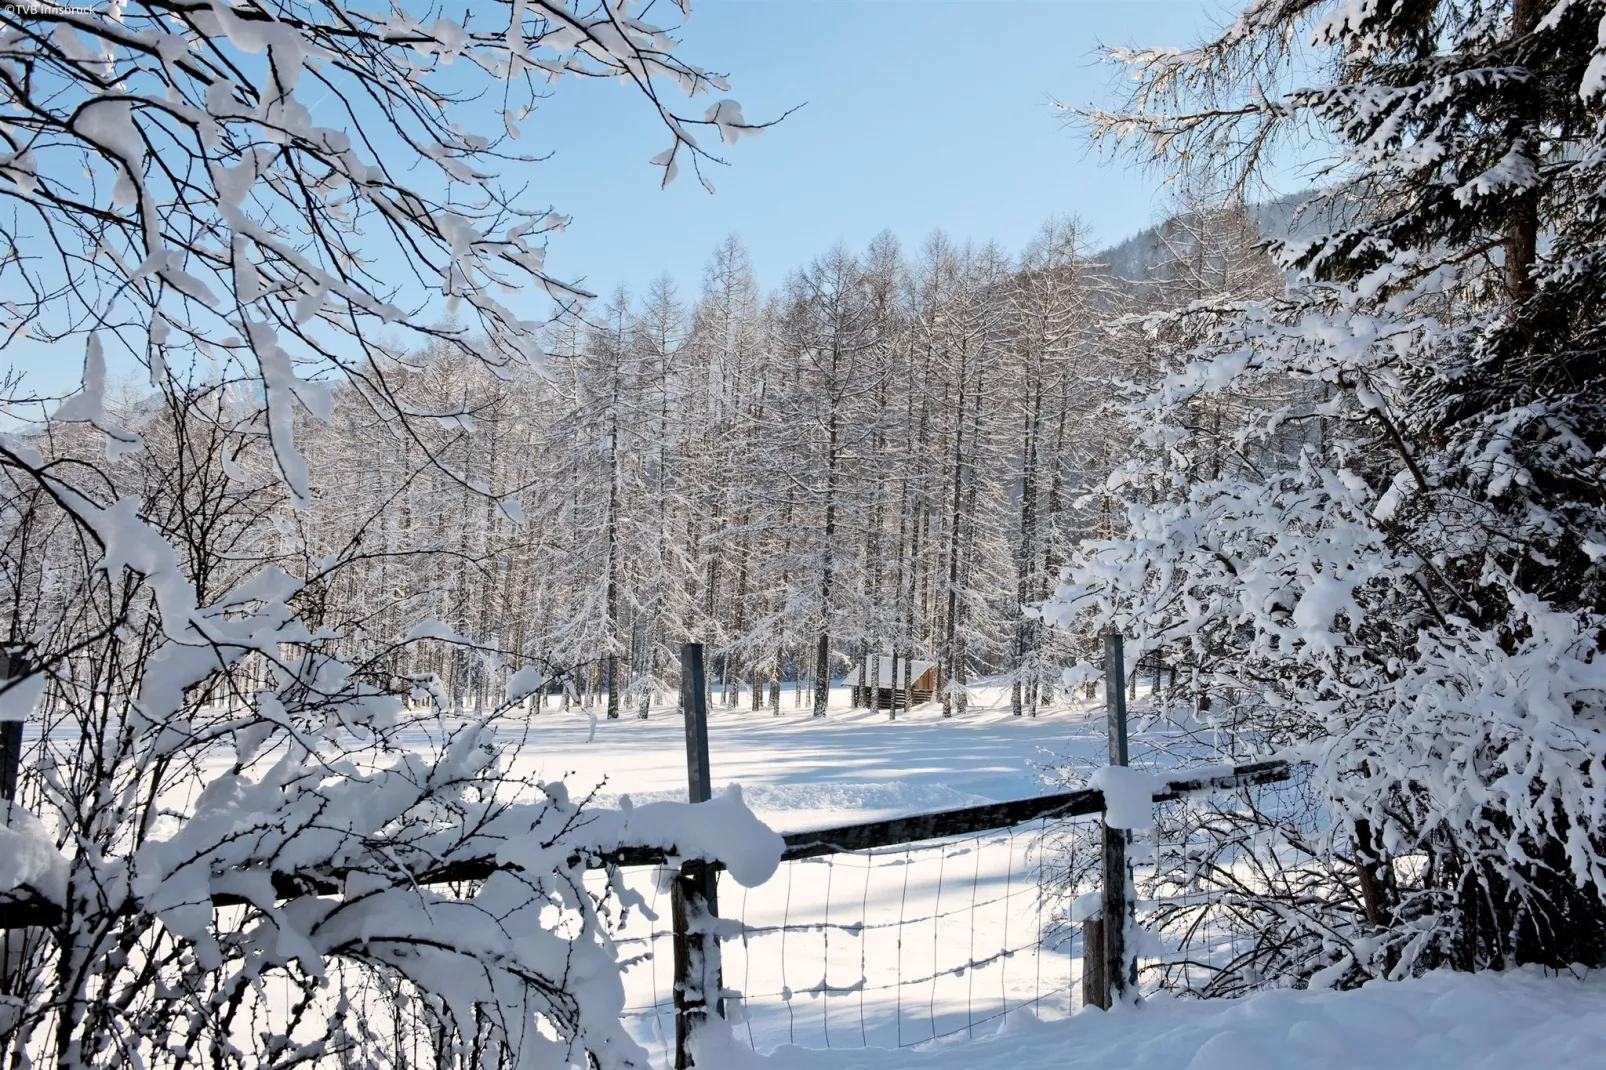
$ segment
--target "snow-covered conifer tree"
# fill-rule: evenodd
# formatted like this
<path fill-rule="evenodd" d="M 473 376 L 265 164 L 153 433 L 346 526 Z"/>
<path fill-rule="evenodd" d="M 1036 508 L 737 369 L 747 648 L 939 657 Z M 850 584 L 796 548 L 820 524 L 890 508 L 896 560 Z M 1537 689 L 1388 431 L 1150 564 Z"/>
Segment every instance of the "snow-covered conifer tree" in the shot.
<path fill-rule="evenodd" d="M 1190 160 L 1240 192 L 1305 123 L 1339 147 L 1299 233 L 1274 249 L 1295 279 L 1284 295 L 1256 301 L 1208 299 L 1151 323 L 1155 330 L 1191 329 L 1202 342 L 1170 365 L 1131 411 L 1139 455 L 1107 484 L 1125 506 L 1125 528 L 1074 561 L 1059 616 L 1123 628 L 1144 648 L 1184 645 L 1218 685 L 1256 698 L 1229 727 L 1237 745 L 1305 756 L 1331 827 L 1272 821 L 1259 840 L 1306 852 L 1331 880 L 1298 890 L 1305 908 L 1291 913 L 1265 889 L 1248 889 L 1256 949 L 1232 976 L 1358 978 L 1445 963 L 1469 969 L 1523 962 L 1606 962 L 1606 828 L 1598 802 L 1606 744 L 1602 660 L 1601 367 L 1606 108 L 1605 5 L 1595 2 L 1417 0 L 1378 4 L 1267 1 L 1249 4 L 1220 34 L 1195 49 L 1119 52 L 1138 78 L 1131 107 L 1087 115 L 1096 133 L 1125 136 L 1161 161 Z M 1220 435 L 1193 419 L 1202 411 L 1227 414 Z"/>

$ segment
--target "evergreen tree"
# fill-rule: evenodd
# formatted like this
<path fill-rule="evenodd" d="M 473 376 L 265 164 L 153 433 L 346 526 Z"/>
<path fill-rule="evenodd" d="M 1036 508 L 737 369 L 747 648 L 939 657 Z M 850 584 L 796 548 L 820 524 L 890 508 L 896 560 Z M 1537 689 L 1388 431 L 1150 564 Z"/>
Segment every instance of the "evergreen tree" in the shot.
<path fill-rule="evenodd" d="M 1334 861 L 1329 911 L 1309 926 L 1267 900 L 1257 970 L 1301 974 L 1331 962 L 1352 980 L 1446 963 L 1462 967 L 1606 962 L 1606 821 L 1597 804 L 1606 734 L 1600 687 L 1603 410 L 1603 191 L 1606 187 L 1606 60 L 1597 44 L 1606 4 L 1411 0 L 1376 5 L 1254 2 L 1219 36 L 1194 49 L 1122 52 L 1139 77 L 1132 107 L 1088 116 L 1097 133 L 1135 135 L 1160 160 L 1186 162 L 1242 191 L 1283 134 L 1311 122 L 1342 149 L 1320 200 L 1306 211 L 1306 236 L 1274 246 L 1295 282 L 1275 300 L 1202 302 L 1166 320 L 1201 340 L 1132 411 L 1142 455 L 1108 485 L 1125 502 L 1125 529 L 1077 560 L 1061 616 L 1096 603 L 1095 621 L 1120 624 L 1148 647 L 1186 642 L 1223 687 L 1251 688 L 1264 700 L 1228 726 L 1243 746 L 1301 744 L 1316 761 L 1319 802 L 1340 818 L 1320 842 L 1283 822 L 1277 834 Z M 1202 410 L 1227 413 L 1221 435 L 1196 423 Z"/>

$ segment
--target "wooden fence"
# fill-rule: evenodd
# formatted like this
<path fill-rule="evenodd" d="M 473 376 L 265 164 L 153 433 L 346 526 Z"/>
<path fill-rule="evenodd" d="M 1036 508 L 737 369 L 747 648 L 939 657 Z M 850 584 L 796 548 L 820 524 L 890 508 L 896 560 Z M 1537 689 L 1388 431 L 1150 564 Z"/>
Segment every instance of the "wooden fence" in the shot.
<path fill-rule="evenodd" d="M 786 834 L 782 862 L 897 846 L 1009 828 L 1044 819 L 1067 819 L 1104 813 L 1105 799 L 1101 790 L 1091 788 L 1013 801 L 958 808 Z M 672 884 L 675 943 L 676 1070 L 692 1066 L 689 1037 L 710 1012 L 722 1013 L 716 998 L 722 987 L 717 944 L 710 921 L 718 915 L 713 865 L 686 861 Z M 1102 907 L 1100 915 L 1084 922 L 1084 1003 L 1108 1008 L 1136 985 L 1137 959 L 1123 939 L 1136 904 L 1127 852 L 1130 832 L 1103 824 Z M 702 646 L 690 642 L 682 646 L 682 708 L 686 724 L 689 798 L 696 803 L 711 797 Z M 1226 790 L 1289 779 L 1291 766 L 1282 760 L 1235 766 L 1230 771 L 1206 777 L 1181 776 L 1168 780 L 1151 797 L 1156 804 L 1196 792 Z M 1105 692 L 1110 765 L 1126 766 L 1128 755 L 1122 636 L 1113 633 L 1105 637 Z"/>

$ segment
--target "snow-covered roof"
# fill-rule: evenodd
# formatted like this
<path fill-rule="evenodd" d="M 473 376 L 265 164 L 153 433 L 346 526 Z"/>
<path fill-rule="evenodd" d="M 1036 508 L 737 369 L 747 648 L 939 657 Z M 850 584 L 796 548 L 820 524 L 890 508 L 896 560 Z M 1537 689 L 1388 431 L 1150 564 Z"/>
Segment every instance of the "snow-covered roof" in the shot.
<path fill-rule="evenodd" d="M 897 658 L 895 667 L 893 656 L 889 653 L 879 654 L 879 686 L 886 687 L 901 686 L 903 682 L 904 658 Z M 848 686 L 859 686 L 862 680 L 868 676 L 869 658 L 867 657 L 864 665 L 854 667 L 843 682 Z M 911 683 L 917 680 L 929 670 L 934 667 L 933 663 L 916 660 L 909 660 L 909 677 Z"/>

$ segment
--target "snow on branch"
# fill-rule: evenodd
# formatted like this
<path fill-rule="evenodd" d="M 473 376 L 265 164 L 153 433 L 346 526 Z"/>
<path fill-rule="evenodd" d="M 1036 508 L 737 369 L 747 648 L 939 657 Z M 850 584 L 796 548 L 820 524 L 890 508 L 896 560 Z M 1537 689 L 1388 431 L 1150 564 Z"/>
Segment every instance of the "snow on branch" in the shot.
<path fill-rule="evenodd" d="M 64 5 L 12 6 L 0 13 L 0 94 L 14 113 L 0 132 L 0 198 L 13 206 L 0 230 L 10 246 L 40 253 L 0 265 L 8 297 L 0 327 L 51 340 L 89 333 L 84 391 L 59 407 L 56 419 L 94 422 L 118 451 L 139 443 L 103 419 L 104 346 L 145 363 L 157 384 L 169 371 L 213 364 L 259 388 L 278 467 L 299 508 L 307 504 L 310 481 L 295 441 L 296 412 L 326 420 L 330 381 L 364 383 L 368 400 L 400 419 L 379 363 L 408 347 L 441 346 L 501 368 L 526 363 L 540 353 L 529 300 L 507 303 L 508 293 L 545 294 L 565 309 L 588 296 L 546 269 L 546 238 L 565 222 L 547 204 L 530 201 L 518 169 L 537 165 L 537 156 L 514 149 L 519 123 L 550 84 L 576 77 L 617 79 L 637 89 L 672 139 L 659 161 L 669 179 L 679 160 L 712 161 L 692 132 L 706 127 L 728 144 L 758 129 L 731 98 L 686 115 L 673 108 L 663 88 L 689 95 L 729 88 L 722 78 L 678 57 L 669 31 L 645 21 L 643 4 L 570 2 L 481 6 L 456 19 L 405 7 L 361 11 L 333 0 L 278 0 L 245 6 L 207 2 L 137 4 L 109 17 Z"/>
<path fill-rule="evenodd" d="M 725 863 L 741 879 L 763 880 L 779 857 L 780 845 L 733 794 L 706 806 L 602 811 L 556 784 L 518 777 L 488 721 L 540 690 L 545 673 L 512 671 L 504 703 L 484 719 L 450 720 L 442 705 L 415 705 L 431 678 L 409 670 L 416 646 L 464 639 L 446 625 L 376 638 L 332 609 L 331 595 L 363 561 L 398 559 L 389 500 L 379 494 L 354 515 L 320 516 L 340 462 L 308 447 L 307 422 L 327 426 L 341 397 L 463 492 L 520 521 L 519 501 L 449 462 L 440 424 L 471 433 L 475 412 L 407 403 L 408 351 L 514 378 L 539 358 L 539 295 L 570 311 L 587 295 L 547 271 L 546 241 L 566 220 L 525 193 L 519 123 L 551 85 L 575 77 L 617 79 L 641 94 L 672 138 L 668 163 L 714 161 L 693 134 L 711 130 L 727 145 L 756 130 L 733 99 L 680 114 L 664 93 L 728 92 L 724 79 L 677 57 L 671 33 L 644 20 L 650 4 L 553 0 L 467 6 L 458 18 L 429 5 L 348 6 L 339 0 L 153 1 L 97 11 L 66 5 L 0 6 L 0 245 L 20 253 L 0 261 L 0 331 L 49 343 L 82 338 L 83 388 L 0 437 L 0 556 L 16 592 L 7 630 L 27 669 L 0 692 L 0 719 L 30 721 L 20 795 L 0 829 L 0 903 L 48 903 L 35 939 L 7 945 L 0 1045 L 13 1058 L 81 1066 L 340 1066 L 353 1057 L 418 1050 L 484 1067 L 645 1066 L 646 1056 L 621 1026 L 622 989 L 613 938 L 623 886 L 585 881 L 586 864 L 616 850 L 631 829 L 662 849 Z M 150 393 L 114 397 L 107 371 L 130 358 L 149 370 Z M 467 860 L 486 866 L 475 878 L 437 887 L 430 875 Z M 310 531 L 340 530 L 344 542 L 314 552 Z M 466 639 L 464 652 L 494 662 L 500 645 Z"/>

